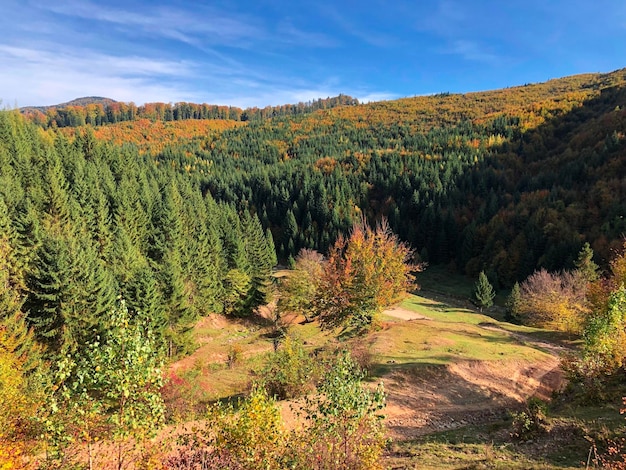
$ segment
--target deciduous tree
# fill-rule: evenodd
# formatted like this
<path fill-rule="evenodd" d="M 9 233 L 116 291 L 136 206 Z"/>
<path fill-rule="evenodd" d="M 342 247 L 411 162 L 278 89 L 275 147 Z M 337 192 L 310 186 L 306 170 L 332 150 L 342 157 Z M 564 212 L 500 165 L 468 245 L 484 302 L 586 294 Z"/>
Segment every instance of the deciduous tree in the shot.
<path fill-rule="evenodd" d="M 572 333 L 580 333 L 587 308 L 585 298 L 585 281 L 575 272 L 564 271 L 559 273 L 550 273 L 543 269 L 529 276 L 520 286 L 521 297 L 520 316 L 523 322 L 531 325 L 556 329 Z"/>
<path fill-rule="evenodd" d="M 318 293 L 315 300 L 315 309 L 324 328 L 343 327 L 346 332 L 358 333 L 366 330 L 371 326 L 380 310 L 398 300 L 405 292 L 414 288 L 414 272 L 421 270 L 422 266 L 412 262 L 412 250 L 393 233 L 384 218 L 373 230 L 366 222 L 364 218 L 352 227 L 349 238 L 340 237 L 331 249 L 319 286 Z"/>

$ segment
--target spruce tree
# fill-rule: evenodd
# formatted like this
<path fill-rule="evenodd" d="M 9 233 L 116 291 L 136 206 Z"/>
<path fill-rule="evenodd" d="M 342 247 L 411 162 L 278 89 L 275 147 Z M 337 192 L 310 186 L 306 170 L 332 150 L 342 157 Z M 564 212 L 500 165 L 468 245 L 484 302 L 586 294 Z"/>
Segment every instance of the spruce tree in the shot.
<path fill-rule="evenodd" d="M 495 297 L 495 293 L 493 288 L 483 270 L 480 272 L 478 280 L 475 285 L 474 294 L 474 299 L 476 303 L 479 307 L 481 312 L 483 308 L 490 308 L 493 304 L 493 300 Z"/>
<path fill-rule="evenodd" d="M 516 323 L 520 321 L 519 315 L 521 306 L 521 296 L 519 283 L 516 281 L 506 301 L 505 308 L 506 308 L 505 315 L 505 319 L 508 321 L 516 322 Z"/>
<path fill-rule="evenodd" d="M 578 272 L 586 282 L 591 282 L 596 281 L 599 277 L 598 273 L 599 269 L 598 265 L 593 260 L 593 251 L 588 242 L 585 242 L 578 255 L 577 259 L 574 264 Z"/>
<path fill-rule="evenodd" d="M 242 230 L 245 242 L 245 247 L 250 268 L 249 273 L 251 280 L 250 290 L 248 294 L 247 305 L 248 311 L 251 311 L 257 307 L 268 303 L 271 288 L 273 263 L 275 259 L 275 249 L 266 238 L 258 217 L 252 216 L 247 212 L 242 215 Z"/>

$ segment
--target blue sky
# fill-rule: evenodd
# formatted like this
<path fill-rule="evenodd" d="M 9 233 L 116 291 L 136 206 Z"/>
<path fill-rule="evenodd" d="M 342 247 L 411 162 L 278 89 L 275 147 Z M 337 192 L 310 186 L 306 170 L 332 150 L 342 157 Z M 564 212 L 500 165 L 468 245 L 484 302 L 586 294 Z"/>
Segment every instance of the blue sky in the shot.
<path fill-rule="evenodd" d="M 500 88 L 585 72 L 606 72 L 626 66 L 626 3 L 622 0 L 465 0 L 368 0 L 354 1 L 304 0 L 158 1 L 1 0 L 0 15 L 0 98 L 4 106 L 52 105 L 82 96 L 103 96 L 138 104 L 155 101 L 168 102 L 188 101 L 249 107 L 292 103 L 344 93 L 368 101 L 444 92 L 465 92 Z"/>

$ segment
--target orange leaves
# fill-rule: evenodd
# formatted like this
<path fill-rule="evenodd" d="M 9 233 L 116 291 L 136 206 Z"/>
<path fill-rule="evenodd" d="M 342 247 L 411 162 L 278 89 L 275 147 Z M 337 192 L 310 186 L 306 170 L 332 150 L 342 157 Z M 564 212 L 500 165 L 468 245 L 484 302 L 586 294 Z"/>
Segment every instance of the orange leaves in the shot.
<path fill-rule="evenodd" d="M 229 120 L 208 119 L 204 120 L 165 121 L 151 121 L 147 119 L 140 119 L 135 121 L 127 121 L 109 125 L 94 127 L 94 134 L 98 140 L 108 141 L 118 145 L 126 143 L 132 143 L 138 146 L 140 152 L 154 154 L 163 150 L 166 145 L 186 139 L 190 140 L 205 137 L 212 132 L 222 132 L 226 130 L 245 125 L 245 123 Z M 64 128 L 61 132 L 71 136 L 75 135 L 75 128 Z"/>
<path fill-rule="evenodd" d="M 337 162 L 334 158 L 330 157 L 324 157 L 319 159 L 315 162 L 314 166 L 323 173 L 327 175 L 331 174 L 336 166 Z"/>
<path fill-rule="evenodd" d="M 422 270 L 422 266 L 411 263 L 412 250 L 395 235 L 391 231 L 385 218 L 373 229 L 362 219 L 352 227 L 349 238 L 340 237 L 331 249 L 318 294 L 316 306 L 323 327 L 331 328 L 339 326 L 358 333 L 369 328 L 380 310 L 398 300 L 403 293 L 415 287 L 413 273 Z"/>

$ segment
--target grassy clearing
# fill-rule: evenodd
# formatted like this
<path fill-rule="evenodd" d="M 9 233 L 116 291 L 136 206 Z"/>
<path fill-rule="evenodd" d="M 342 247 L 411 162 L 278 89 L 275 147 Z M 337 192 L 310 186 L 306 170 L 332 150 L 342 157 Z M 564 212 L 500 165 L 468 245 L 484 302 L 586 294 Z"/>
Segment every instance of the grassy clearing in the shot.
<path fill-rule="evenodd" d="M 541 440 L 518 442 L 512 441 L 509 435 L 510 420 L 491 424 L 487 426 L 470 426 L 452 431 L 434 434 L 410 441 L 392 443 L 385 463 L 389 468 L 400 469 L 459 469 L 566 470 L 581 469 L 581 463 L 586 460 L 590 444 L 578 429 L 564 422 L 560 423 Z"/>
<path fill-rule="evenodd" d="M 579 339 L 567 333 L 513 324 L 496 319 L 500 315 L 492 315 L 492 310 L 486 310 L 483 314 L 470 307 L 469 302 L 459 302 L 454 299 L 438 295 L 433 297 L 428 292 L 423 295 L 412 295 L 408 297 L 401 303 L 401 307 L 421 314 L 441 323 L 453 323 L 469 325 L 477 325 L 492 324 L 506 331 L 523 334 L 536 341 L 548 341 L 564 347 L 575 347 L 581 343 Z"/>
<path fill-rule="evenodd" d="M 395 365 L 407 364 L 438 365 L 447 364 L 460 360 L 474 360 L 489 361 L 518 360 L 539 361 L 548 357 L 545 353 L 531 346 L 526 346 L 504 332 L 490 331 L 468 323 L 431 320 L 417 320 L 412 322 L 397 323 L 375 334 L 372 350 L 381 364 L 393 363 Z"/>
<path fill-rule="evenodd" d="M 383 329 L 355 342 L 368 345 L 372 363 L 372 375 L 378 376 L 405 366 L 412 368 L 448 364 L 458 361 L 541 361 L 547 357 L 545 353 L 535 346 L 508 334 L 506 330 L 531 335 L 544 335 L 547 340 L 550 333 L 540 330 L 502 323 L 496 324 L 505 331 L 489 331 L 481 326 L 487 323 L 495 324 L 493 318 L 461 305 L 453 305 L 445 299 L 411 295 L 399 306 L 426 316 L 429 320 L 405 321 L 390 317 L 382 316 Z M 269 326 L 263 323 L 218 317 L 212 317 L 198 324 L 194 332 L 195 340 L 200 347 L 190 356 L 175 364 L 174 372 L 186 382 L 195 401 L 200 404 L 239 395 L 248 390 L 255 377 L 255 372 L 261 368 L 267 355 L 273 350 L 273 343 L 269 335 Z M 294 322 L 289 328 L 290 333 L 299 338 L 309 351 L 338 347 L 342 345 L 331 332 L 322 332 L 317 323 Z"/>

